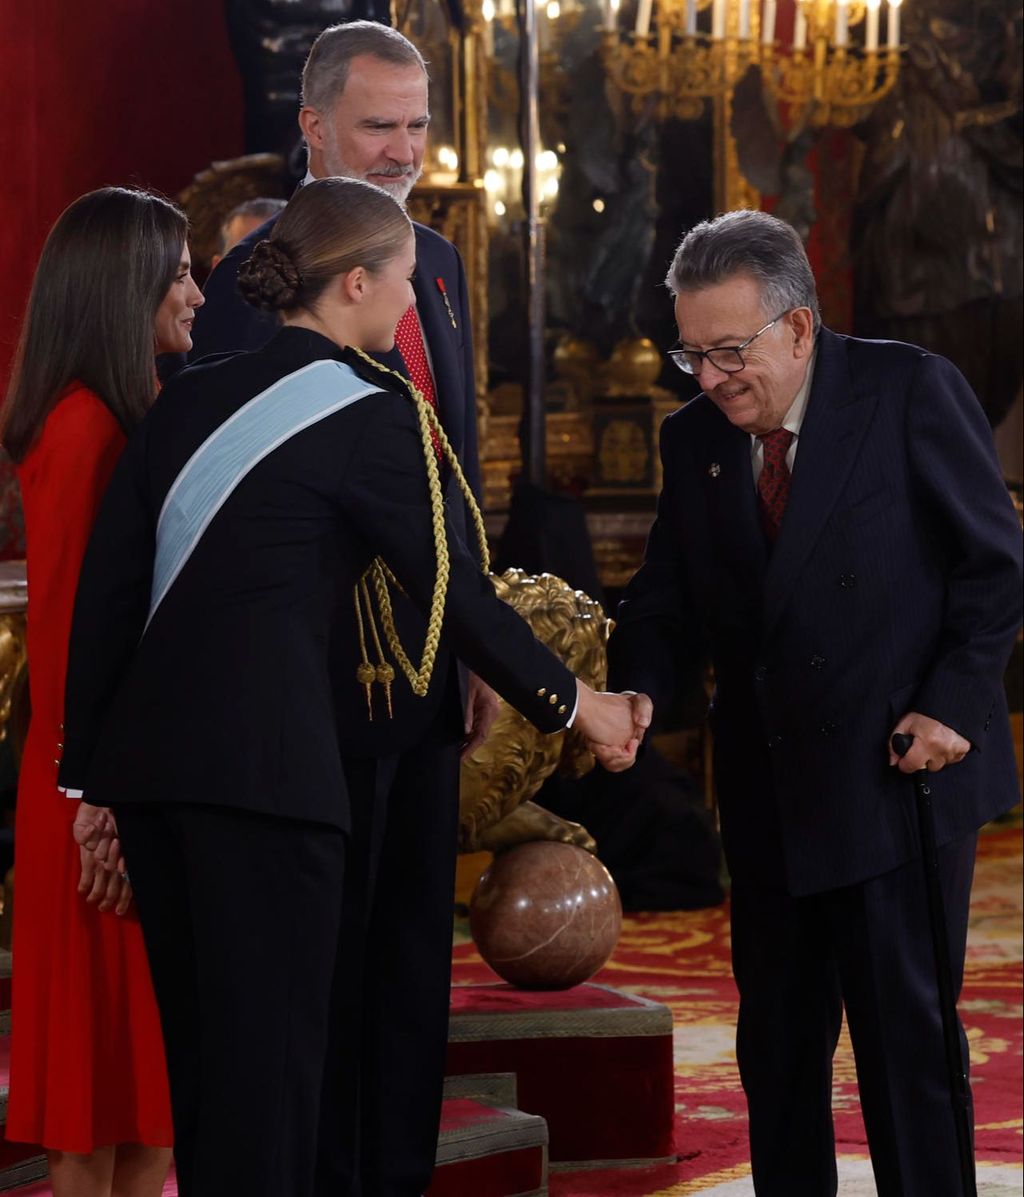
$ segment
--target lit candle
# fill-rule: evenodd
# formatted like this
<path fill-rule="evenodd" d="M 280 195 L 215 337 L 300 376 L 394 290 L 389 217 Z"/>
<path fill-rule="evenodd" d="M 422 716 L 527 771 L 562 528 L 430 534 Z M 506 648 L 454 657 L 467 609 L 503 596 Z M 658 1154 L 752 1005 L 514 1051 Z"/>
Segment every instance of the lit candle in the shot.
<path fill-rule="evenodd" d="M 724 39 L 725 35 L 725 0 L 713 0 L 712 19 L 712 37 L 716 39 Z"/>
<path fill-rule="evenodd" d="M 493 0 L 484 0 L 480 11 L 484 20 L 484 29 L 485 49 L 488 56 L 494 56 L 494 33 L 493 24 L 496 14 L 495 8 Z"/>
<path fill-rule="evenodd" d="M 652 11 L 652 6 L 653 0 L 639 0 L 637 11 L 637 15 L 635 29 L 636 35 L 645 36 L 649 33 Z"/>
<path fill-rule="evenodd" d="M 839 0 L 836 5 L 835 32 L 834 40 L 837 47 L 846 47 L 848 40 L 848 10 L 845 0 Z"/>
<path fill-rule="evenodd" d="M 697 34 L 697 7 L 696 0 L 686 0 L 685 17 L 685 34 L 692 36 Z"/>
<path fill-rule="evenodd" d="M 619 0 L 605 0 L 605 18 L 604 27 L 607 32 L 615 32 L 617 28 L 617 23 L 619 7 Z"/>
<path fill-rule="evenodd" d="M 806 48 L 807 38 L 807 21 L 802 6 L 798 3 L 794 27 L 794 35 L 793 48 L 797 51 L 802 51 Z"/>
<path fill-rule="evenodd" d="M 878 47 L 879 21 L 880 0 L 867 0 L 866 27 L 866 50 L 870 52 L 877 51 Z"/>
<path fill-rule="evenodd" d="M 762 43 L 769 46 L 774 41 L 776 18 L 776 0 L 765 0 L 762 24 Z"/>
<path fill-rule="evenodd" d="M 898 49 L 900 36 L 900 20 L 899 11 L 901 0 L 890 0 L 890 4 L 888 18 L 888 47 L 891 49 Z"/>
<path fill-rule="evenodd" d="M 750 0 L 740 0 L 738 35 L 741 40 L 749 39 L 750 35 L 751 12 L 750 7 Z"/>

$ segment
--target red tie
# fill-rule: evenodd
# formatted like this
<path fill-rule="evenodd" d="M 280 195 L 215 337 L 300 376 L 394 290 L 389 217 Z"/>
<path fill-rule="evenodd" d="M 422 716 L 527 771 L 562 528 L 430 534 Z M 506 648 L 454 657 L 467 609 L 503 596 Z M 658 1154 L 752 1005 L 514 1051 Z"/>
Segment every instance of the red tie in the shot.
<path fill-rule="evenodd" d="M 415 304 L 407 309 L 398 322 L 395 333 L 395 343 L 404 361 L 411 380 L 428 404 L 437 412 L 437 404 L 435 388 Z M 436 435 L 432 434 L 436 454 L 440 460 L 442 455 L 439 442 Z"/>
<path fill-rule="evenodd" d="M 786 461 L 786 455 L 794 437 L 792 432 L 784 428 L 779 428 L 758 438 L 763 446 L 763 466 L 758 482 L 762 526 L 767 539 L 773 544 L 777 539 L 789 492 L 791 477 Z"/>

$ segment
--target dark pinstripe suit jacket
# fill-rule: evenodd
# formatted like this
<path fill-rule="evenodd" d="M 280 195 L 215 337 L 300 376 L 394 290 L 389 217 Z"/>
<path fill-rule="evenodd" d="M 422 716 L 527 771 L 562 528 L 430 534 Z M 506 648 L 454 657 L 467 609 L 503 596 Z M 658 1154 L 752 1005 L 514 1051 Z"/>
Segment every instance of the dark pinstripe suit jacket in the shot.
<path fill-rule="evenodd" d="M 705 396 L 668 417 L 660 434 L 665 483 L 643 565 L 626 590 L 610 647 L 610 687 L 643 689 L 662 703 L 710 657 L 717 682 L 710 718 L 725 851 L 733 875 L 808 894 L 856 882 L 894 867 L 918 853 L 911 784 L 887 764 L 887 739 L 896 720 L 911 709 L 935 718 L 969 738 L 975 750 L 935 778 L 937 828 L 941 843 L 966 833 L 1016 802 L 1017 791 L 1002 676 L 1020 619 L 1021 537 L 979 404 L 952 364 L 909 345 L 843 338 L 823 328 L 784 523 L 770 554 L 759 527 L 748 434 L 731 425 Z"/>

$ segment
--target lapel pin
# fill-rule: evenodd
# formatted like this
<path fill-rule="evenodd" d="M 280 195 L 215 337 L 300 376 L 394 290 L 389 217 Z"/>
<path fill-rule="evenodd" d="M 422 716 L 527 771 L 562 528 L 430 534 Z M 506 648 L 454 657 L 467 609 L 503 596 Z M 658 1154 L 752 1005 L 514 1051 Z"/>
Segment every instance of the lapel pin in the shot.
<path fill-rule="evenodd" d="M 436 277 L 435 282 L 436 286 L 442 297 L 453 329 L 457 329 L 458 327 L 451 304 L 448 297 L 444 280 L 442 277 Z"/>
<path fill-rule="evenodd" d="M 710 477 L 717 478 L 721 472 L 721 465 L 717 462 L 712 462 L 709 466 L 707 472 Z"/>

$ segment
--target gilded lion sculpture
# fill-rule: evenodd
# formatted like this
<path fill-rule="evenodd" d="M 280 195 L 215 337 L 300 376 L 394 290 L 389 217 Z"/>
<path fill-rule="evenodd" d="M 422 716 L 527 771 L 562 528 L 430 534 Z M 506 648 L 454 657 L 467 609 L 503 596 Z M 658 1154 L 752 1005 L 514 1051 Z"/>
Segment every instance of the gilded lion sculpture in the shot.
<path fill-rule="evenodd" d="M 572 843 L 594 853 L 596 843 L 583 826 L 563 820 L 530 801 L 547 777 L 556 771 L 577 779 L 594 767 L 594 759 L 581 735 L 571 729 L 546 736 L 506 703 L 500 700 L 500 712 L 486 741 L 463 762 L 461 774 L 459 851 L 500 851 L 528 841 L 551 840 Z M 550 573 L 536 576 L 511 568 L 500 575 L 490 575 L 498 595 L 521 615 L 539 638 L 582 680 L 599 691 L 605 687 L 607 664 L 606 647 L 612 624 L 598 603 Z"/>

